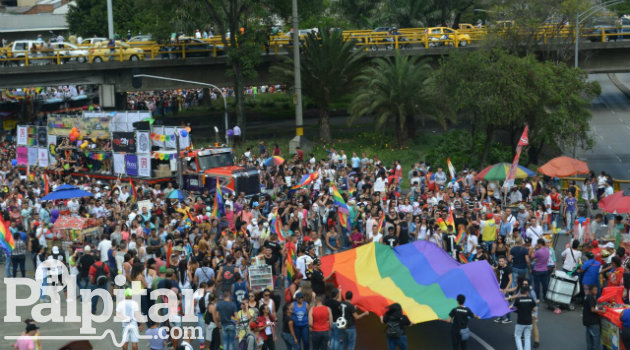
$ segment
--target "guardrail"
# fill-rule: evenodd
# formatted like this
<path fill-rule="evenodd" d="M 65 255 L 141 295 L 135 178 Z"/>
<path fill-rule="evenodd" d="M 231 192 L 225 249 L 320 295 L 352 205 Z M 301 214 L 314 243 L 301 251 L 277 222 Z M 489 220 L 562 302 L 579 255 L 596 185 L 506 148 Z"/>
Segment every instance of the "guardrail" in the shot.
<path fill-rule="evenodd" d="M 567 177 L 565 178 L 561 178 L 561 189 L 564 190 L 568 189 L 570 184 L 569 181 L 579 182 L 583 182 L 587 179 L 584 177 Z M 630 180 L 620 179 L 613 179 L 613 187 L 615 192 L 620 191 L 622 184 L 627 187 L 627 184 L 630 184 Z"/>
<path fill-rule="evenodd" d="M 200 43 L 182 42 L 159 44 L 150 41 L 144 42 L 128 42 L 126 47 L 117 46 L 112 49 L 103 45 L 80 46 L 75 50 L 67 48 L 40 48 L 30 51 L 19 51 L 13 52 L 8 48 L 0 48 L 0 66 L 24 66 L 48 64 L 62 64 L 75 62 L 86 63 L 95 63 L 107 61 L 124 61 L 170 59 L 185 59 L 191 57 L 217 57 L 225 54 L 223 39 L 215 37 L 210 39 L 202 39 Z M 453 30 L 449 33 L 429 33 L 426 28 L 402 28 L 395 34 L 365 30 L 351 30 L 343 31 L 344 40 L 354 40 L 356 49 L 367 51 L 417 49 L 445 46 L 456 48 L 466 46 L 485 39 L 489 31 L 485 28 Z M 596 42 L 604 42 L 622 39 L 630 39 L 630 28 L 612 28 L 580 28 L 580 38 Z M 537 39 L 545 43 L 552 39 L 574 40 L 574 29 L 568 25 L 564 27 L 543 27 L 537 33 Z M 283 34 L 270 37 L 265 46 L 265 52 L 278 54 L 282 48 L 291 47 L 293 42 L 291 35 Z M 498 35 L 504 34 L 506 30 L 498 30 Z M 301 35 L 299 40 L 303 41 L 306 35 Z M 141 48 L 142 53 L 133 51 Z"/>

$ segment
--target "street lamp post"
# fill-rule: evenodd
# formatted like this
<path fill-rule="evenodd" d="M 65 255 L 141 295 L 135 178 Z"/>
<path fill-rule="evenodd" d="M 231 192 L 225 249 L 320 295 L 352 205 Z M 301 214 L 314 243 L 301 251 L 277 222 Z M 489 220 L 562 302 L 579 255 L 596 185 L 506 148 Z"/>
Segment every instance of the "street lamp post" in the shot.
<path fill-rule="evenodd" d="M 229 127 L 228 120 L 227 100 L 221 89 L 216 86 L 212 84 L 200 82 L 185 80 L 166 77 L 158 76 L 143 74 L 137 74 L 132 76 L 135 78 L 147 78 L 172 81 L 181 82 L 198 85 L 210 87 L 218 91 L 221 96 L 222 96 L 224 104 L 224 114 L 225 132 L 226 144 L 229 144 L 229 141 L 227 133 Z"/>
<path fill-rule="evenodd" d="M 592 7 L 580 13 L 576 13 L 575 26 L 574 33 L 575 31 L 574 46 L 574 68 L 578 68 L 579 40 L 579 28 L 580 24 L 597 13 L 601 10 L 608 6 L 616 5 L 624 2 L 624 0 L 611 0 L 599 4 Z M 601 30 L 605 30 L 603 27 Z"/>
<path fill-rule="evenodd" d="M 106 0 L 107 11 L 108 31 L 108 35 L 110 40 L 114 40 L 114 34 L 113 13 L 113 9 L 112 0 Z"/>
<path fill-rule="evenodd" d="M 296 136 L 303 136 L 303 124 L 301 82 L 300 51 L 299 27 L 298 18 L 298 7 L 297 0 L 292 0 L 292 12 L 293 34 L 294 73 L 294 80 L 296 100 L 295 108 L 296 120 Z"/>

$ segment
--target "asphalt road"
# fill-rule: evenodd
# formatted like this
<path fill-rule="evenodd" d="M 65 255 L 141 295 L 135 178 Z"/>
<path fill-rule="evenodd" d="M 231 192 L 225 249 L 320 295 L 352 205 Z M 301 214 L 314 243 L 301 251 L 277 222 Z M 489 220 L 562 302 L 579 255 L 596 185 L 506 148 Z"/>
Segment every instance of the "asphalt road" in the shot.
<path fill-rule="evenodd" d="M 630 97 L 625 95 L 621 89 L 613 83 L 607 74 L 591 74 L 588 79 L 600 82 L 602 94 L 594 100 L 591 107 L 593 117 L 591 121 L 591 133 L 595 140 L 595 146 L 589 151 L 576 149 L 576 157 L 586 161 L 591 169 L 598 173 L 603 170 L 618 179 L 630 179 Z M 630 74 L 616 74 L 617 81 L 630 90 Z M 566 154 L 570 155 L 573 150 L 565 150 Z"/>

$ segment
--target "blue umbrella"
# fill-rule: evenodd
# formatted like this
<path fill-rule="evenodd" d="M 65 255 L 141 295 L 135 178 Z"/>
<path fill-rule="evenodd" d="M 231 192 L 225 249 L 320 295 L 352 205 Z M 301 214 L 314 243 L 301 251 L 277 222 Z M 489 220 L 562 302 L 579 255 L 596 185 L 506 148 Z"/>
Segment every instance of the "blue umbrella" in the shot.
<path fill-rule="evenodd" d="M 54 191 L 45 196 L 41 199 L 42 201 L 57 200 L 75 198 L 86 197 L 93 196 L 93 194 L 89 192 L 82 190 L 75 186 L 65 184 L 60 186 Z"/>
<path fill-rule="evenodd" d="M 185 192 L 177 189 L 178 190 L 174 190 L 166 197 L 169 199 L 179 199 L 181 202 L 187 196 Z"/>

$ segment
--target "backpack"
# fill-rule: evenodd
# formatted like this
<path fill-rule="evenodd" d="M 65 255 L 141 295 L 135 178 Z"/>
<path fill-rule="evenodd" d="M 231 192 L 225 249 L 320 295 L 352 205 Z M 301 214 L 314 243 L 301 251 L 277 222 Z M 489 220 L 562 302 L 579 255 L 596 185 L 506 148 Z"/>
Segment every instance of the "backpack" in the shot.
<path fill-rule="evenodd" d="M 206 301 L 206 297 L 207 297 L 209 293 L 205 292 L 203 296 L 199 299 L 198 304 L 200 312 L 204 313 L 207 312 Z"/>
<path fill-rule="evenodd" d="M 387 322 L 386 327 L 386 333 L 387 337 L 394 338 L 400 338 L 403 334 L 402 328 L 401 326 L 400 319 L 394 319 L 396 320 L 391 320 Z"/>
<path fill-rule="evenodd" d="M 96 265 L 95 282 L 97 286 L 101 287 L 105 286 L 108 280 L 107 272 L 106 272 L 104 263 L 100 261 L 100 264 Z"/>

